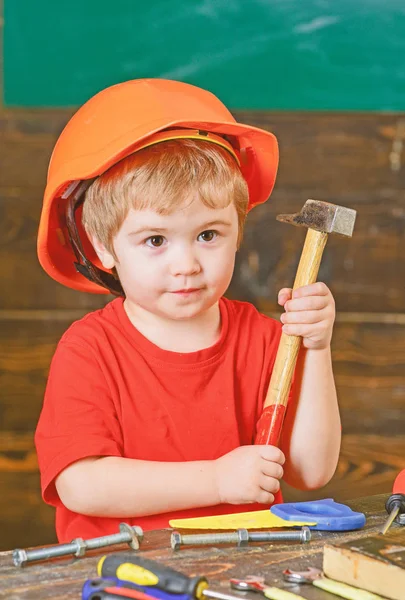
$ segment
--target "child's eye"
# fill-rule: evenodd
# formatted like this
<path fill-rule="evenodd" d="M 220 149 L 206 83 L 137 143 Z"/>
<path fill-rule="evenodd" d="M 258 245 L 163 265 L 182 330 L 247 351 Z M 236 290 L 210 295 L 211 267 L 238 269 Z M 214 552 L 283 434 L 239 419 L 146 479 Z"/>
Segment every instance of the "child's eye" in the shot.
<path fill-rule="evenodd" d="M 155 235 L 157 236 L 152 236 L 146 239 L 145 241 L 146 245 L 154 247 L 161 247 L 164 241 L 164 237 L 159 235 Z"/>
<path fill-rule="evenodd" d="M 197 237 L 202 238 L 202 241 L 209 242 L 213 240 L 218 235 L 216 231 L 210 230 L 208 230 L 203 232 Z"/>

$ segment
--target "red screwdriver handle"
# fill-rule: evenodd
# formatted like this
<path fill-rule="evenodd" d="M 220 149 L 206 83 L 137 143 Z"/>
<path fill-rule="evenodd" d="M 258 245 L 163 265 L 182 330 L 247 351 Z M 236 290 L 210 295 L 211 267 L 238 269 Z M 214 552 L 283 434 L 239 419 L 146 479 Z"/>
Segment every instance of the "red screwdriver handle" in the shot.
<path fill-rule="evenodd" d="M 393 487 L 393 493 L 396 494 L 404 494 L 405 496 L 405 469 L 403 469 L 398 475 L 395 480 Z"/>

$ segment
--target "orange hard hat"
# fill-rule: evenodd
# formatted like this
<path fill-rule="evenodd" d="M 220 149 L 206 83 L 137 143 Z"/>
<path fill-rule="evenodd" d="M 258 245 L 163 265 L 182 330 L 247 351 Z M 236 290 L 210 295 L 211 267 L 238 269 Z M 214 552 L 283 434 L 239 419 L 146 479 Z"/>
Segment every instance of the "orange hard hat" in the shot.
<path fill-rule="evenodd" d="M 172 129 L 176 130 L 176 137 L 199 137 L 210 140 L 227 148 L 237 159 L 249 190 L 249 209 L 267 200 L 274 186 L 278 164 L 278 147 L 276 138 L 272 133 L 237 122 L 221 101 L 210 92 L 186 83 L 161 79 L 137 79 L 118 84 L 105 89 L 90 99 L 75 113 L 62 132 L 56 144 L 50 161 L 38 236 L 38 257 L 43 268 L 54 279 L 67 286 L 81 291 L 97 293 L 115 293 L 106 281 L 112 282 L 113 275 L 103 270 L 81 224 L 68 205 L 73 195 L 82 195 L 93 180 L 123 158 L 144 147 L 162 140 L 162 132 L 169 130 L 163 139 L 171 139 Z"/>

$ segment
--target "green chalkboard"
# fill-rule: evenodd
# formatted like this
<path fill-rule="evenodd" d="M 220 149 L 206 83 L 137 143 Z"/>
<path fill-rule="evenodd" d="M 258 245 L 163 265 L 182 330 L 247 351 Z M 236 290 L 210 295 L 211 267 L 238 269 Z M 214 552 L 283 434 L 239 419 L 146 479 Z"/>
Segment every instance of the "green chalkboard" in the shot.
<path fill-rule="evenodd" d="M 4 0 L 4 104 L 12 106 L 65 106 L 78 105 L 104 87 L 128 79 L 143 77 L 159 77 L 177 79 L 205 87 L 218 95 L 230 108 L 251 109 L 405 110 L 405 0 L 68 0 Z"/>

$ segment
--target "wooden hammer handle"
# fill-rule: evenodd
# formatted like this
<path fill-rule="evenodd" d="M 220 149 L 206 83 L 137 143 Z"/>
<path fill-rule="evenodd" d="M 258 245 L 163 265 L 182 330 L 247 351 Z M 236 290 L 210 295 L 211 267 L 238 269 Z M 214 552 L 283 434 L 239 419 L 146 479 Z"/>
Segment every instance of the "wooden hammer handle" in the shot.
<path fill-rule="evenodd" d="M 287 335 L 282 333 L 267 394 L 265 399 L 263 412 L 257 426 L 256 444 L 269 444 L 278 446 L 280 436 L 287 405 L 293 375 L 302 339 L 301 337 Z M 320 265 L 328 234 L 311 229 L 308 229 L 293 288 L 294 289 L 313 283 L 317 280 Z"/>

